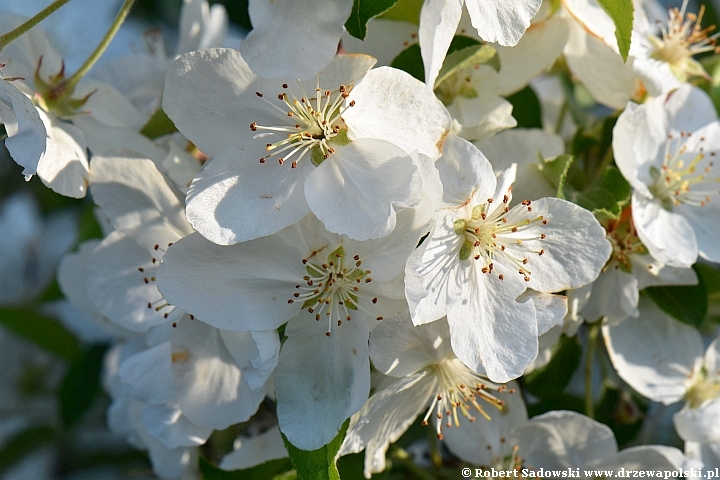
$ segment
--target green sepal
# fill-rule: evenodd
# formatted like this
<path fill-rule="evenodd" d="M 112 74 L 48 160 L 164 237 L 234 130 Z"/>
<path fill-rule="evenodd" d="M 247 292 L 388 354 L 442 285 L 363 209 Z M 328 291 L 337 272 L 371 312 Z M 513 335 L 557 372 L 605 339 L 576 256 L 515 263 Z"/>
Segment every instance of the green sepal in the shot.
<path fill-rule="evenodd" d="M 345 437 L 349 424 L 349 419 L 344 422 L 336 437 L 327 444 L 315 450 L 310 451 L 302 450 L 296 447 L 282 434 L 283 439 L 286 448 L 289 454 L 293 465 L 298 475 L 299 480 L 340 480 L 339 473 L 336 464 L 339 451 Z"/>
<path fill-rule="evenodd" d="M 353 281 L 361 278 L 366 275 L 365 271 L 362 270 L 358 268 L 356 268 L 351 271 L 345 275 L 345 278 L 351 281 Z"/>
<path fill-rule="evenodd" d="M 466 222 L 464 219 L 460 219 L 453 222 L 453 224 L 454 232 L 458 235 L 463 235 L 465 231 L 466 226 Z M 474 209 L 473 211 L 473 219 L 474 217 Z"/>
<path fill-rule="evenodd" d="M 327 258 L 329 263 L 330 262 L 336 263 L 338 259 L 344 257 L 344 249 L 342 243 L 340 246 L 333 251 L 329 253 Z"/>
<path fill-rule="evenodd" d="M 313 268 L 309 265 L 305 265 L 306 271 L 307 271 L 311 278 L 323 278 L 321 277 L 325 276 L 316 269 L 323 269 L 320 267 Z"/>
<path fill-rule="evenodd" d="M 473 242 L 465 241 L 461 247 L 459 254 L 459 259 L 461 260 L 465 260 L 469 258 L 473 250 L 474 246 Z"/>
<path fill-rule="evenodd" d="M 485 204 L 481 204 L 474 207 L 473 206 L 472 215 L 472 219 L 474 220 L 478 220 L 482 217 L 482 213 L 483 215 L 485 208 Z"/>

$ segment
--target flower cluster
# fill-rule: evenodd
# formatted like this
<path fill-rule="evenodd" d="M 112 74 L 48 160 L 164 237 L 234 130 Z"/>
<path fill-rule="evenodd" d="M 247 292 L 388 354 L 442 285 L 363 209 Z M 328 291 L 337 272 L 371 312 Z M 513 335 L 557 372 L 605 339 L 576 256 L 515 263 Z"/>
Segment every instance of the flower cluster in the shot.
<path fill-rule="evenodd" d="M 149 34 L 147 50 L 94 65 L 134 2 L 127 0 L 98 50 L 72 75 L 37 20 L 0 13 L 0 64 L 0 115 L 6 149 L 27 180 L 36 177 L 53 192 L 88 204 L 99 234 L 77 244 L 76 215 L 65 210 L 44 221 L 27 195 L 10 196 L 0 204 L 0 305 L 20 305 L 38 298 L 56 272 L 63 299 L 42 305 L 83 342 L 107 344 L 101 369 L 109 429 L 148 454 L 154 473 L 163 478 L 194 478 L 212 468 L 238 470 L 264 463 L 281 473 L 294 468 L 301 479 L 315 478 L 306 464 L 323 461 L 333 471 L 337 457 L 364 452 L 361 469 L 366 478 L 389 469 L 440 469 L 458 460 L 490 469 L 584 468 L 669 470 L 690 466 L 717 467 L 720 448 L 720 352 L 717 323 L 705 317 L 720 285 L 720 166 L 715 158 L 720 146 L 716 56 L 708 63 L 694 56 L 715 51 L 715 37 L 685 3 L 654 21 L 658 8 L 650 1 L 625 1 L 633 14 L 622 21 L 594 0 L 436 0 L 388 2 L 389 11 L 371 12 L 358 0 L 249 1 L 252 29 L 237 48 L 226 48 L 227 12 L 202 0 L 183 0 L 177 50 L 168 56 L 162 39 Z M 618 451 L 617 433 L 644 428 L 640 443 L 661 442 L 662 405 L 686 402 L 671 418 L 686 450 L 648 444 Z M 579 386 L 586 415 L 553 408 L 573 404 Z M 421 452 L 414 460 L 400 438 L 414 439 Z M 222 432 L 243 433 L 230 453 Z M 413 433 L 415 425 L 427 426 L 431 440 Z"/>

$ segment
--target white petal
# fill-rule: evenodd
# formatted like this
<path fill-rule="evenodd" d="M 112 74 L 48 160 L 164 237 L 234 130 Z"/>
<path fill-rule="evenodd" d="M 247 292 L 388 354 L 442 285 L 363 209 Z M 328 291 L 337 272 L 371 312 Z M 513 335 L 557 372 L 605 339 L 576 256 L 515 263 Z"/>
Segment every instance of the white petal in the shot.
<path fill-rule="evenodd" d="M 273 161 L 262 164 L 257 160 L 265 153 L 252 154 L 256 149 L 245 150 L 233 149 L 213 159 L 193 181 L 188 191 L 187 204 L 187 219 L 203 236 L 218 244 L 229 245 L 272 234 L 296 222 L 308 213 L 303 186 L 306 177 L 315 167 L 308 161 L 301 161 L 294 170 L 288 164 L 280 165 Z"/>
<path fill-rule="evenodd" d="M 417 150 L 421 153 L 435 159 L 440 155 L 444 141 L 451 128 L 452 123 L 449 113 L 432 92 L 425 88 L 424 84 L 403 71 L 388 67 L 379 67 L 368 72 L 360 83 L 351 91 L 348 101 L 355 101 L 355 106 L 346 110 L 343 116 L 348 128 L 348 135 L 351 139 L 372 138 L 389 141 L 409 153 Z"/>
<path fill-rule="evenodd" d="M 165 342 L 156 346 L 133 355 L 122 361 L 118 370 L 119 376 L 123 383 L 130 385 L 133 397 L 155 404 L 163 404 L 173 399 L 171 355 L 171 347 L 170 342 Z"/>
<path fill-rule="evenodd" d="M 529 26 L 531 20 L 539 10 L 542 0 L 466 0 L 466 6 L 470 15 L 473 27 L 477 29 L 479 36 L 487 42 L 510 46 L 516 45 Z"/>
<path fill-rule="evenodd" d="M 38 163 L 46 148 L 46 132 L 45 127 L 36 109 L 29 98 L 8 81 L 0 81 L 0 123 L 4 124 L 8 137 L 5 141 L 5 145 L 16 163 L 23 167 L 23 175 L 35 175 Z"/>
<path fill-rule="evenodd" d="M 677 456 L 683 457 L 682 452 L 674 448 L 663 446 L 645 445 L 625 449 L 612 457 L 600 460 L 587 467 L 593 467 L 611 470 L 618 472 L 638 471 L 649 470 L 677 471 L 679 466 L 670 459 Z"/>
<path fill-rule="evenodd" d="M 299 311 L 299 305 L 287 303 L 295 291 L 295 286 L 306 274 L 300 254 L 276 237 L 269 237 L 227 247 L 215 245 L 198 234 L 193 234 L 180 240 L 167 250 L 158 275 L 158 287 L 169 302 L 198 317 L 203 321 L 217 328 L 238 331 L 268 330 L 276 328 L 294 316 Z"/>
<path fill-rule="evenodd" d="M 246 469 L 266 462 L 272 460 L 284 458 L 288 456 L 281 434 L 277 426 L 272 426 L 267 431 L 249 438 L 245 437 L 240 437 L 235 440 L 235 449 L 224 457 L 219 465 L 222 469 L 227 470 Z M 239 449 L 236 445 L 240 443 Z"/>
<path fill-rule="evenodd" d="M 224 429 L 230 425 L 248 420 L 256 411 L 265 394 L 264 389 L 252 390 L 243 377 L 241 367 L 237 365 L 222 339 L 218 330 L 199 321 L 183 317 L 172 331 L 172 355 L 173 383 L 177 401 L 184 414 L 195 424 L 216 429 Z"/>
<path fill-rule="evenodd" d="M 720 400 L 714 399 L 696 408 L 685 407 L 673 417 L 673 421 L 676 429 L 680 437 L 684 440 L 705 443 L 720 443 Z"/>
<path fill-rule="evenodd" d="M 547 293 L 577 288 L 596 279 L 612 251 L 612 247 L 605 237 L 605 230 L 590 212 L 569 202 L 554 198 L 545 198 L 532 202 L 532 215 L 542 215 L 547 224 L 538 224 L 535 228 L 527 229 L 527 235 L 531 236 L 530 229 L 540 234 L 545 234 L 547 238 L 525 241 L 516 247 L 507 249 L 512 251 L 516 249 L 519 255 L 521 249 L 526 252 L 525 257 L 529 258 L 528 267 L 531 272 L 528 288 Z M 541 255 L 537 254 L 542 249 L 546 251 Z M 525 208 L 519 205 L 515 208 Z"/>
<path fill-rule="evenodd" d="M 583 415 L 574 412 L 557 410 L 534 417 L 527 424 L 516 429 L 513 434 L 514 440 L 511 444 L 517 444 L 523 452 L 523 457 L 528 464 L 536 468 L 553 469 L 578 468 L 582 469 L 593 461 L 600 461 L 617 453 L 617 445 L 612 431 L 606 426 Z"/>
<path fill-rule="evenodd" d="M 181 54 L 196 50 L 200 50 L 219 46 L 228 31 L 228 15 L 223 5 L 214 5 L 209 8 L 207 0 L 184 0 L 180 21 L 180 42 L 177 53 Z"/>
<path fill-rule="evenodd" d="M 698 254 L 703 258 L 711 262 L 720 263 L 720 244 L 717 240 L 720 236 L 720 205 L 712 201 L 701 207 L 697 207 L 682 205 L 677 209 L 678 213 L 683 215 L 694 230 L 697 242 L 698 250 Z M 714 199 L 718 199 L 717 195 Z"/>
<path fill-rule="evenodd" d="M 396 210 L 405 207 L 411 207 L 419 204 L 422 181 L 412 159 L 404 151 L 385 141 L 369 139 L 359 139 L 346 146 L 340 147 L 314 171 L 309 174 L 305 182 L 305 194 L 309 207 L 329 231 L 346 235 L 355 240 L 366 240 L 384 237 L 396 227 Z"/>
<path fill-rule="evenodd" d="M 538 335 L 542 335 L 555 326 L 561 324 L 568 311 L 567 297 L 561 295 L 541 293 L 531 290 L 527 290 L 516 300 L 523 301 L 527 299 L 533 302 L 536 311 L 536 315 L 538 326 Z"/>
<path fill-rule="evenodd" d="M 423 3 L 420 15 L 420 25 L 418 33 L 425 73 L 425 83 L 432 89 L 442 65 L 461 18 L 463 0 L 428 0 Z"/>
<path fill-rule="evenodd" d="M 180 312 L 175 312 L 172 307 L 156 309 L 166 303 L 161 295 L 153 278 L 157 271 L 157 262 L 152 262 L 153 256 L 148 248 L 143 248 L 129 236 L 117 230 L 105 238 L 89 257 L 89 263 L 87 293 L 96 308 L 114 323 L 122 327 L 135 332 L 146 331 L 150 328 L 177 319 Z"/>
<path fill-rule="evenodd" d="M 469 199 L 477 197 L 483 201 L 493 196 L 496 186 L 496 180 L 491 164 L 479 149 L 467 141 L 451 134 L 446 140 L 442 156 L 434 163 L 440 174 L 440 178 L 443 184 L 443 202 L 445 207 L 459 207 L 465 205 Z"/>
<path fill-rule="evenodd" d="M 446 319 L 442 319 L 422 325 L 414 326 L 408 314 L 404 313 L 384 320 L 372 331 L 370 339 L 370 356 L 376 369 L 385 374 L 395 377 L 402 377 L 439 363 L 452 354 L 449 329 Z"/>
<path fill-rule="evenodd" d="M 182 199 L 176 190 L 169 185 L 166 179 L 158 170 L 151 160 L 129 156 L 125 157 L 96 155 L 91 161 L 92 169 L 91 175 L 93 199 L 113 224 L 116 229 L 129 230 L 166 218 L 177 231 L 178 236 L 189 234 L 192 230 L 185 218 Z"/>
<path fill-rule="evenodd" d="M 45 185 L 62 195 L 78 198 L 85 197 L 89 180 L 86 140 L 81 131 L 73 125 L 51 117 L 44 112 L 40 114 L 48 134 L 45 152 L 37 165 L 37 173 Z"/>
<path fill-rule="evenodd" d="M 244 379 L 252 390 L 258 390 L 264 387 L 269 377 L 275 369 L 279 358 L 280 344 L 279 336 L 276 331 L 236 332 L 221 329 L 220 334 L 228 350 L 242 371 Z"/>
<path fill-rule="evenodd" d="M 427 405 L 433 394 L 436 387 L 436 381 L 424 371 L 401 378 L 382 390 L 376 393 L 369 399 L 358 413 L 356 424 L 348 431 L 341 450 L 341 455 L 347 453 L 356 453 L 365 449 L 364 475 L 369 478 L 372 473 L 378 473 L 384 471 L 386 467 L 385 455 L 390 443 L 395 442 L 409 427 Z"/>
<path fill-rule="evenodd" d="M 484 367 L 489 378 L 496 382 L 505 382 L 521 376 L 528 364 L 534 360 L 538 352 L 538 325 L 533 302 L 520 303 L 515 300 L 525 289 L 524 282 L 518 276 L 501 265 L 497 265 L 491 274 L 482 274 L 477 262 L 470 258 L 460 263 L 471 263 L 466 267 L 470 270 L 461 298 L 448 308 L 448 319 L 453 349 L 458 358 L 471 368 L 477 371 Z M 505 276 L 503 281 L 498 278 L 499 273 Z"/>
<path fill-rule="evenodd" d="M 625 272 L 619 268 L 617 262 L 613 261 L 605 272 L 601 273 L 597 279 L 592 285 L 592 293 L 587 303 L 581 310 L 583 316 L 590 321 L 594 321 L 606 317 L 611 324 L 615 324 L 629 317 L 637 317 L 638 313 L 639 287 L 637 278 L 633 275 Z M 642 269 L 642 266 L 632 266 L 638 270 Z"/>
<path fill-rule="evenodd" d="M 149 434 L 153 436 L 167 448 L 198 446 L 204 444 L 207 440 L 212 432 L 211 428 L 203 427 L 199 427 L 191 423 L 183 414 L 177 404 L 171 403 L 159 405 L 147 404 L 143 409 L 142 416 L 142 420 L 147 429 Z"/>
<path fill-rule="evenodd" d="M 361 319 L 345 322 L 339 327 L 333 326 L 331 336 L 325 336 L 328 326 L 325 320 L 317 321 L 309 314 L 302 314 L 288 323 L 285 334 L 289 337 L 283 346 L 275 376 L 278 418 L 280 429 L 292 444 L 303 450 L 314 450 L 326 444 L 334 438 L 345 420 L 360 409 L 368 396 L 370 385 L 367 323 Z"/>
<path fill-rule="evenodd" d="M 263 0 L 251 0 L 248 9 L 253 28 L 241 44 L 241 51 L 252 69 L 260 75 L 269 78 L 291 77 L 300 78 L 309 78 L 325 67 L 331 61 L 337 50 L 339 41 L 352 7 L 352 0 L 329 1 L 301 0 L 287 4 L 282 2 L 270 2 Z"/>
<path fill-rule="evenodd" d="M 670 266 L 677 267 L 689 267 L 697 261 L 698 250 L 695 232 L 686 218 L 679 214 L 665 210 L 658 200 L 650 200 L 634 192 L 632 199 L 632 210 L 634 223 L 636 227 L 638 236 L 654 258 Z"/>
<path fill-rule="evenodd" d="M 515 127 L 518 123 L 512 115 L 513 105 L 502 97 L 494 95 L 486 95 L 482 92 L 478 97 L 468 98 L 457 96 L 447 108 L 453 119 L 453 133 L 468 140 L 481 141 L 501 131 Z"/>
<path fill-rule="evenodd" d="M 642 298 L 639 303 L 640 313 L 639 318 L 629 318 L 615 326 L 603 325 L 603 333 L 610 358 L 620 377 L 645 397 L 668 404 L 674 403 L 683 397 L 687 389 L 686 382 L 702 349 L 702 340 L 696 329 L 679 322 L 664 313 L 652 301 Z"/>

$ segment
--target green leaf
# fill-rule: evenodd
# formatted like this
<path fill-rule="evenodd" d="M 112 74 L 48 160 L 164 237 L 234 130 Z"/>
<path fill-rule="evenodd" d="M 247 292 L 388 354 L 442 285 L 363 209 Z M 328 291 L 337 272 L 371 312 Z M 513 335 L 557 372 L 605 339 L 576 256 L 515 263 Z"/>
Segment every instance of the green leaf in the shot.
<path fill-rule="evenodd" d="M 338 453 L 344 439 L 349 423 L 349 418 L 342 426 L 337 436 L 326 445 L 316 450 L 311 451 L 301 450 L 291 444 L 283 434 L 283 438 L 286 448 L 290 455 L 291 460 L 300 480 L 340 480 L 340 478 L 336 464 Z"/>
<path fill-rule="evenodd" d="M 35 344 L 51 353 L 67 360 L 72 361 L 79 357 L 81 353 L 81 348 L 78 340 L 57 321 L 28 308 L 24 309 L 18 308 L 0 308 L 0 324 L 7 328 L 14 333 Z"/>
<path fill-rule="evenodd" d="M 399 0 L 392 8 L 379 16 L 380 18 L 403 21 L 417 25 L 419 25 L 420 14 L 424 0 Z"/>
<path fill-rule="evenodd" d="M 597 0 L 601 6 L 608 14 L 614 22 L 616 28 L 615 33 L 621 56 L 626 62 L 630 48 L 634 12 L 634 8 L 632 0 Z"/>
<path fill-rule="evenodd" d="M 142 129 L 140 133 L 152 140 L 154 140 L 162 136 L 174 133 L 178 131 L 176 127 L 172 121 L 160 107 L 159 109 L 154 112 L 146 124 Z"/>
<path fill-rule="evenodd" d="M 354 0 L 351 13 L 345 24 L 347 31 L 353 36 L 363 41 L 367 33 L 367 22 L 371 19 L 386 12 L 396 4 L 399 0 Z"/>
<path fill-rule="evenodd" d="M 513 105 L 513 110 L 512 115 L 517 121 L 517 128 L 542 128 L 542 111 L 540 101 L 532 88 L 528 86 L 516 93 L 505 98 Z"/>
<path fill-rule="evenodd" d="M 694 266 L 697 274 L 701 277 L 706 289 L 710 301 L 720 301 L 720 270 L 717 269 L 709 265 L 699 263 Z"/>
<path fill-rule="evenodd" d="M 572 155 L 564 154 L 547 161 L 544 161 L 541 157 L 538 169 L 551 184 L 557 188 L 557 198 L 566 199 L 565 190 L 565 185 L 569 169 L 575 159 Z"/>
<path fill-rule="evenodd" d="M 441 69 L 436 80 L 434 88 L 437 88 L 441 83 L 454 74 L 470 67 L 482 64 L 487 64 L 499 72 L 500 66 L 500 62 L 496 49 L 487 44 L 483 45 L 473 45 L 454 51 L 446 56 Z M 454 37 L 457 39 L 462 37 Z"/>
<path fill-rule="evenodd" d="M 631 197 L 632 189 L 621 173 L 616 167 L 611 166 L 606 168 L 598 182 L 583 192 L 573 192 L 566 196 L 567 199 L 593 212 L 599 220 L 610 219 L 617 219 L 624 208 L 629 204 Z"/>
<path fill-rule="evenodd" d="M 71 426 L 80 420 L 100 391 L 100 377 L 104 354 L 107 347 L 103 345 L 96 345 L 88 349 L 70 368 L 63 379 L 59 391 L 60 416 L 65 426 Z"/>
<path fill-rule="evenodd" d="M 525 376 L 524 388 L 532 394 L 540 398 L 551 398 L 559 396 L 568 384 L 573 374 L 579 365 L 581 360 L 582 352 L 582 347 L 576 337 L 569 337 L 562 335 L 560 339 L 553 349 L 551 360 L 548 364 L 541 368 L 533 371 Z"/>
<path fill-rule="evenodd" d="M 698 277 L 699 283 L 693 286 L 667 286 L 649 287 L 644 290 L 655 303 L 659 307 L 665 312 L 676 319 L 692 326 L 697 327 L 701 324 L 705 317 L 708 309 L 708 301 L 707 290 L 704 283 L 703 275 L 699 273 Z"/>
<path fill-rule="evenodd" d="M 214 465 L 204 458 L 200 456 L 199 467 L 203 480 L 275 480 L 297 478 L 292 471 L 292 464 L 289 458 L 271 460 L 256 466 L 245 469 L 231 470 L 233 471 L 224 470 Z M 288 476 L 291 472 L 294 476 Z"/>
<path fill-rule="evenodd" d="M 6 441 L 0 451 L 0 474 L 1 474 L 27 455 L 44 445 L 51 442 L 56 439 L 57 435 L 56 431 L 50 426 L 38 426 L 31 427 Z"/>
<path fill-rule="evenodd" d="M 401 52 L 391 63 L 391 67 L 404 71 L 421 81 L 424 82 L 424 69 L 419 44 L 414 43 Z"/>

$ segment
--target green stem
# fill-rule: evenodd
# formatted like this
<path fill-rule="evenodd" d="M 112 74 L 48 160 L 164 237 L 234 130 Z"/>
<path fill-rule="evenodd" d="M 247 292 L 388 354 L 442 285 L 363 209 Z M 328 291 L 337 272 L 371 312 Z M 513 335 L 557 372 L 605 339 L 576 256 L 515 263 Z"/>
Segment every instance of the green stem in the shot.
<path fill-rule="evenodd" d="M 569 107 L 568 102 L 569 101 L 565 100 L 562 105 L 559 115 L 555 125 L 555 133 L 559 135 L 561 132 L 562 127 L 564 124 L 564 120 Z"/>
<path fill-rule="evenodd" d="M 592 388 L 592 366 L 595 354 L 595 349 L 599 331 L 600 331 L 600 322 L 596 322 L 589 325 L 587 344 L 587 349 L 584 369 L 585 381 L 585 415 L 594 419 L 593 389 Z"/>
<path fill-rule="evenodd" d="M 100 58 L 105 51 L 124 21 L 135 1 L 136 0 L 125 0 L 119 12 L 110 28 L 96 49 L 77 71 L 66 81 L 64 86 L 68 91 L 72 91 L 81 78 L 89 71 Z"/>
<path fill-rule="evenodd" d="M 13 30 L 1 36 L 0 37 L 0 51 L 11 42 L 16 39 L 29 30 L 48 16 L 70 1 L 68 0 L 55 0 L 54 2 L 34 16 Z"/>

